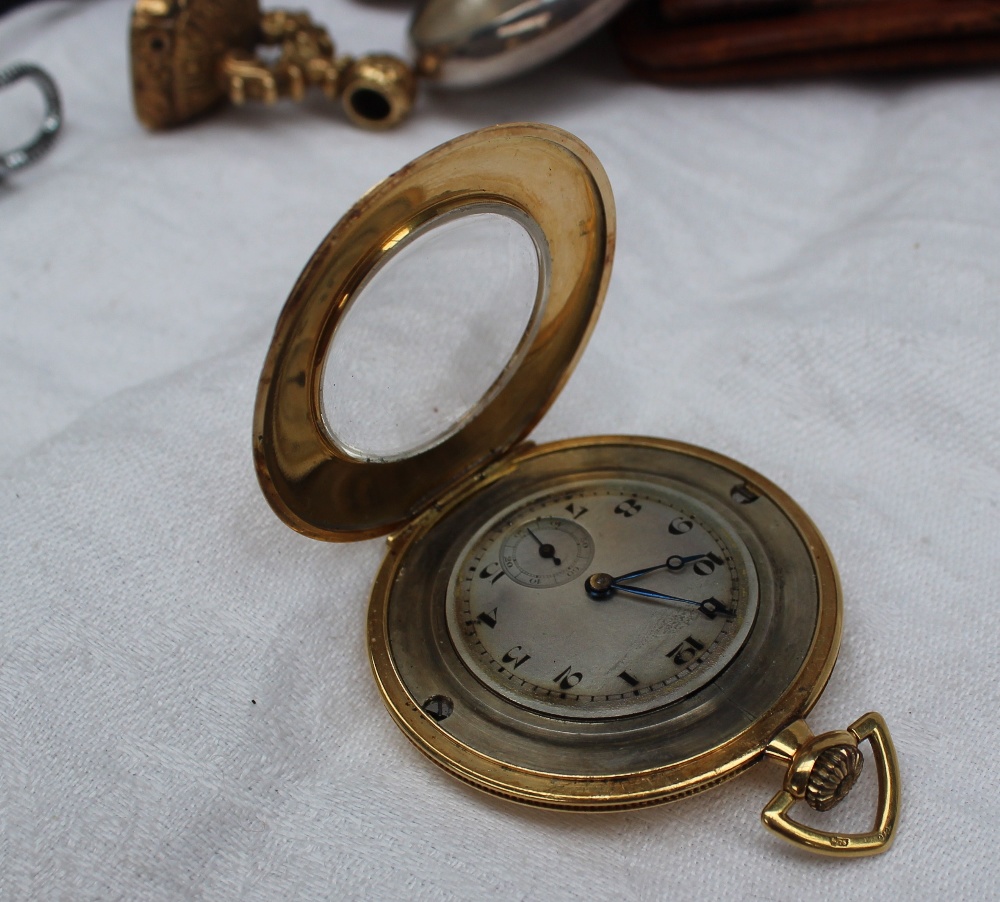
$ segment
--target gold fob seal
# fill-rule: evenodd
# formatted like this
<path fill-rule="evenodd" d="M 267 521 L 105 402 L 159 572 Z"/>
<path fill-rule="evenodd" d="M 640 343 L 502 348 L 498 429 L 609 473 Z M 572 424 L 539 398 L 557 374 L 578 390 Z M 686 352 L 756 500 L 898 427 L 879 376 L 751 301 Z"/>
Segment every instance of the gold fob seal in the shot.
<path fill-rule="evenodd" d="M 360 127 L 376 130 L 389 129 L 405 119 L 412 107 L 417 83 L 410 67 L 390 54 L 372 54 L 358 58 L 336 55 L 329 33 L 305 12 L 280 10 L 261 11 L 256 0 L 136 0 L 130 27 L 132 88 L 137 117 L 147 128 L 158 130 L 177 126 L 206 114 L 227 102 L 240 105 L 250 102 L 273 104 L 280 100 L 302 101 L 311 90 L 335 101 L 339 99 L 348 118 Z"/>

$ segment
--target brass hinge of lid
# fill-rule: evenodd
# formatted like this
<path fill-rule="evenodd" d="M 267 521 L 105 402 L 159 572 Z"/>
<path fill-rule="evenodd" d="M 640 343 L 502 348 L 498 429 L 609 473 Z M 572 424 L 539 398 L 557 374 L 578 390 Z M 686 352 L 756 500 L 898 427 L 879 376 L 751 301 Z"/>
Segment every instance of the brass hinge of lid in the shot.
<path fill-rule="evenodd" d="M 390 551 L 398 539 L 415 527 L 426 517 L 436 516 L 441 510 L 448 506 L 458 497 L 468 494 L 472 487 L 490 479 L 497 471 L 509 465 L 510 460 L 536 447 L 536 442 L 529 440 L 523 440 L 503 454 L 491 457 L 488 464 L 467 474 L 454 482 L 436 499 L 424 507 L 425 508 L 400 529 L 387 535 L 385 540 Z"/>

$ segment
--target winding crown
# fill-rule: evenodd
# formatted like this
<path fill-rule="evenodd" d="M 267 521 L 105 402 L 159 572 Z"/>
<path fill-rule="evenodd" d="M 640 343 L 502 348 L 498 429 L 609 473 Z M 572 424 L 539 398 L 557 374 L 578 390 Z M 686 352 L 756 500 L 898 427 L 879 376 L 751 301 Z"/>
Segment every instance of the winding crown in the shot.
<path fill-rule="evenodd" d="M 825 749 L 817 758 L 810 772 L 805 793 L 805 800 L 809 806 L 818 811 L 829 811 L 848 794 L 861 774 L 863 767 L 863 755 L 856 746 L 846 745 L 839 745 Z"/>

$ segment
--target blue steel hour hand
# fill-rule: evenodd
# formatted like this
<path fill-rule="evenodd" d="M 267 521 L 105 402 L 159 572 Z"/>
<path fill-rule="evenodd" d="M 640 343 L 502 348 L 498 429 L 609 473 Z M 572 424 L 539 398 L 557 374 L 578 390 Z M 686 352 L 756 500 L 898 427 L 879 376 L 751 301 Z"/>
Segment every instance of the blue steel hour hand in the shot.
<path fill-rule="evenodd" d="M 588 577 L 585 584 L 586 590 L 590 597 L 599 600 L 607 599 L 614 592 L 619 592 L 652 600 L 676 602 L 699 607 L 701 602 L 634 586 L 622 585 L 607 573 L 595 573 Z"/>
<path fill-rule="evenodd" d="M 736 616 L 736 611 L 713 597 L 698 601 L 638 587 L 621 584 L 621 580 L 633 578 L 638 575 L 650 571 L 646 570 L 615 578 L 605 573 L 596 573 L 589 576 L 585 582 L 586 591 L 591 598 L 601 601 L 608 599 L 614 591 L 656 601 L 664 601 L 684 604 L 697 607 L 701 613 L 710 619 L 720 615 L 730 619 Z"/>
<path fill-rule="evenodd" d="M 705 605 L 705 601 L 697 601 L 653 590 L 625 584 L 652 572 L 667 569 L 675 572 L 680 570 L 689 563 L 710 557 L 711 553 L 701 553 L 688 556 L 672 555 L 663 563 L 631 572 L 615 578 L 605 573 L 594 573 L 586 579 L 585 586 L 588 595 L 597 600 L 607 599 L 613 592 L 617 592 L 658 601 L 667 601 L 685 604 L 701 608 Z"/>

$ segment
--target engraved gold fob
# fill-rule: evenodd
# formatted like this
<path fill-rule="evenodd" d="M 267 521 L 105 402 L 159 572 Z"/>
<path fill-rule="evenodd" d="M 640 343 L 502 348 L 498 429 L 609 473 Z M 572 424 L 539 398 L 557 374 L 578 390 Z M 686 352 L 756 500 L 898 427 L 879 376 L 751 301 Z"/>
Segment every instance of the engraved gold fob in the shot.
<path fill-rule="evenodd" d="M 359 57 L 337 56 L 330 35 L 305 12 L 280 10 L 261 11 L 256 0 L 138 0 L 133 10 L 130 33 L 133 98 L 137 116 L 148 129 L 159 130 L 180 125 L 208 113 L 227 102 L 240 105 L 250 102 L 273 104 L 280 100 L 302 101 L 311 89 L 334 101 L 339 99 L 348 118 L 358 126 L 376 131 L 391 128 L 403 120 L 413 107 L 416 85 L 412 69 L 399 58 L 384 53 Z"/>

